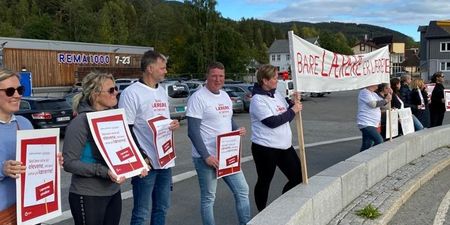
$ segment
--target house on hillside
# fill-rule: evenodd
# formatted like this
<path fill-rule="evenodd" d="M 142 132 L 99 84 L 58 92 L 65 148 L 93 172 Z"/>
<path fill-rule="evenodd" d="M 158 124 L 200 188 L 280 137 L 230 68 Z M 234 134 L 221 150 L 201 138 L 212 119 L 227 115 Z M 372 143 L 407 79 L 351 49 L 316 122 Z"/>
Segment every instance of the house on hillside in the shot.
<path fill-rule="evenodd" d="M 428 26 L 418 26 L 418 32 L 420 32 L 420 67 L 421 75 L 424 80 L 429 80 L 434 73 L 438 71 L 442 71 L 446 76 L 450 75 L 450 19 L 445 21 L 430 21 Z"/>
<path fill-rule="evenodd" d="M 391 75 L 395 75 L 397 73 L 404 71 L 402 64 L 405 59 L 405 43 L 395 40 L 394 35 L 389 35 L 376 37 L 369 39 L 366 34 L 364 39 L 359 42 L 352 47 L 354 54 L 363 54 L 371 52 L 388 45 L 389 47 L 391 66 Z"/>
<path fill-rule="evenodd" d="M 368 40 L 367 35 L 365 35 L 365 38 L 357 43 L 352 47 L 354 54 L 364 54 L 369 53 L 378 49 L 378 47 L 372 40 Z"/>
<path fill-rule="evenodd" d="M 282 72 L 283 71 L 290 71 L 290 64 L 291 62 L 289 46 L 289 41 L 286 39 L 283 39 L 279 40 L 275 40 L 271 45 L 269 49 L 269 61 L 270 65 L 277 67 L 278 71 Z M 319 46 L 319 37 L 314 37 L 316 38 L 308 38 L 304 40 L 306 40 L 311 43 L 316 45 Z"/>

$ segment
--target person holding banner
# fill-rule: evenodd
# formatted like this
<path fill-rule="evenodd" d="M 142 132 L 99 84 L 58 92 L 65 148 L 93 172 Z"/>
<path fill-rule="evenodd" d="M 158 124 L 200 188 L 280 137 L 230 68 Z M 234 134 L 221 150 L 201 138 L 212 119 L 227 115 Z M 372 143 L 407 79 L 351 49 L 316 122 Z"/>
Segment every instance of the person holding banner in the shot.
<path fill-rule="evenodd" d="M 175 160 L 171 160 L 167 164 L 161 165 L 153 133 L 148 121 L 157 116 L 161 116 L 166 119 L 170 119 L 168 96 L 166 92 L 159 82 L 163 81 L 167 72 L 166 67 L 167 60 L 165 56 L 158 52 L 150 50 L 145 52 L 141 60 L 141 64 L 142 78 L 125 89 L 120 96 L 119 104 L 119 108 L 124 108 L 130 130 L 145 160 L 151 168 L 148 176 L 144 177 L 133 177 L 131 182 L 133 187 L 134 202 L 130 225 L 144 224 L 161 225 L 165 224 L 166 216 L 168 210 L 170 206 L 170 193 L 172 186 L 172 172 L 171 168 L 175 166 Z M 178 128 L 179 124 L 178 120 L 173 120 L 169 122 L 168 130 L 172 131 Z"/>
<path fill-rule="evenodd" d="M 411 85 L 412 89 L 412 90 L 410 94 L 410 99 L 412 107 L 411 106 L 412 112 L 416 117 L 422 124 L 425 127 L 429 128 L 430 126 L 430 120 L 429 103 L 428 94 L 426 90 L 426 87 L 423 80 L 419 78 L 414 80 L 413 81 Z"/>
<path fill-rule="evenodd" d="M 274 175 L 277 166 L 288 179 L 282 191 L 284 193 L 302 182 L 300 162 L 299 158 L 292 145 L 292 134 L 289 122 L 293 120 L 295 116 L 302 109 L 302 105 L 295 92 L 293 102 L 288 101 L 279 94 L 276 90 L 278 79 L 277 69 L 274 66 L 266 64 L 261 66 L 256 73 L 257 81 L 254 86 L 252 100 L 250 106 L 250 113 L 252 129 L 252 144 L 251 148 L 258 176 L 257 182 L 254 189 L 255 200 L 258 210 L 261 211 L 266 207 L 270 185 L 272 179 Z"/>
<path fill-rule="evenodd" d="M 201 214 L 203 225 L 215 225 L 214 210 L 213 210 L 217 185 L 216 171 L 219 166 L 218 156 L 216 154 L 216 139 L 218 135 L 238 129 L 240 137 L 247 133 L 244 127 L 239 128 L 233 121 L 232 116 L 233 116 L 232 103 L 227 93 L 222 90 L 225 80 L 225 69 L 222 63 L 214 62 L 207 67 L 206 81 L 206 85 L 192 95 L 188 101 L 187 109 L 188 131 L 188 135 L 193 145 L 192 150 L 193 161 L 198 177 L 201 194 Z M 249 187 L 242 171 L 222 177 L 233 193 L 239 224 L 243 225 L 250 221 L 251 217 L 249 198 Z"/>
<path fill-rule="evenodd" d="M 117 177 L 108 167 L 95 143 L 87 121 L 86 113 L 90 112 L 110 109 L 117 105 L 117 101 L 116 97 L 118 93 L 115 84 L 113 76 L 105 73 L 91 72 L 82 80 L 82 92 L 74 96 L 73 103 L 73 110 L 78 114 L 70 123 L 66 130 L 66 134 L 63 147 L 63 153 L 65 161 L 64 170 L 72 174 L 71 183 L 69 190 L 69 202 L 72 215 L 76 225 L 110 225 L 119 224 L 121 215 L 122 205 L 120 186 L 126 179 L 123 177 Z M 144 170 L 142 176 L 147 172 Z"/>
<path fill-rule="evenodd" d="M 431 96 L 430 111 L 430 127 L 432 127 L 441 126 L 443 121 L 446 110 L 445 105 L 445 101 L 444 88 L 443 84 L 445 80 L 444 74 L 441 72 L 435 72 L 431 78 L 431 82 L 436 84 Z"/>
<path fill-rule="evenodd" d="M 358 98 L 357 124 L 362 134 L 362 145 L 360 151 L 364 151 L 371 147 L 379 144 L 383 142 L 383 139 L 379 132 L 381 120 L 381 111 L 380 107 L 384 106 L 390 102 L 392 98 L 392 96 L 389 92 L 384 99 L 378 96 L 375 92 L 379 85 L 371 85 L 360 90 Z"/>
<path fill-rule="evenodd" d="M 20 83 L 18 74 L 7 69 L 0 69 L 0 145 L 0 163 L 1 167 L 0 174 L 0 196 L 3 196 L 0 202 L 0 224 L 16 224 L 16 179 L 25 172 L 26 167 L 20 162 L 15 160 L 16 158 L 16 138 L 17 130 L 33 129 L 32 123 L 22 116 L 15 116 L 14 113 L 18 111 L 21 97 L 24 92 L 24 88 Z"/>

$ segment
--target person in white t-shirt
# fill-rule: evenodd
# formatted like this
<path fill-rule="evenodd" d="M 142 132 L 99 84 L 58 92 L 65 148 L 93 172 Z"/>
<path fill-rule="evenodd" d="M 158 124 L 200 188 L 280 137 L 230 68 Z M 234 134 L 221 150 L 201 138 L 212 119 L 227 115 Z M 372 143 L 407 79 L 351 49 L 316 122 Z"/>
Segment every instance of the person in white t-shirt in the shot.
<path fill-rule="evenodd" d="M 381 111 L 380 107 L 384 106 L 391 101 L 392 97 L 391 93 L 387 93 L 385 97 L 381 98 L 375 91 L 378 87 L 378 83 L 374 85 L 371 85 L 361 89 L 358 96 L 357 126 L 360 130 L 362 134 L 362 145 L 360 151 L 364 151 L 371 147 L 379 144 L 383 142 L 383 139 L 380 133 L 381 125 Z"/>
<path fill-rule="evenodd" d="M 302 110 L 302 105 L 296 92 L 294 95 L 294 101 L 291 102 L 282 97 L 280 93 L 276 91 L 278 79 L 277 70 L 273 65 L 263 65 L 258 70 L 256 75 L 257 81 L 253 89 L 253 94 L 250 106 L 250 113 L 252 129 L 252 144 L 251 148 L 258 176 L 257 182 L 254 190 L 255 200 L 258 210 L 261 211 L 266 207 L 270 184 L 277 166 L 289 180 L 284 187 L 282 193 L 284 193 L 300 183 L 301 183 L 301 172 L 300 161 L 292 145 L 292 132 L 289 124 L 300 110 Z"/>
<path fill-rule="evenodd" d="M 227 93 L 221 90 L 224 84 L 225 78 L 225 70 L 223 64 L 218 62 L 214 62 L 209 65 L 207 69 L 207 80 L 206 85 L 192 95 L 189 99 L 186 114 L 188 122 L 188 135 L 193 145 L 192 152 L 193 160 L 198 177 L 201 194 L 201 214 L 203 225 L 215 225 L 213 209 L 217 184 L 216 171 L 219 165 L 216 155 L 216 137 L 220 134 L 239 129 L 241 137 L 245 135 L 246 131 L 244 127 L 239 128 L 232 120 L 233 113 L 231 100 Z M 243 173 L 241 171 L 237 173 L 223 177 L 224 180 L 233 193 L 235 199 L 236 209 L 238 216 L 239 224 L 244 225 L 251 219 L 250 206 L 248 195 L 249 193 L 249 188 Z"/>
<path fill-rule="evenodd" d="M 157 152 L 154 146 L 153 134 L 147 122 L 148 119 L 160 115 L 170 118 L 168 97 L 164 89 L 158 83 L 164 79 L 167 72 L 166 67 L 166 58 L 161 54 L 155 51 L 150 50 L 145 52 L 141 60 L 141 69 L 143 73 L 142 78 L 125 89 L 120 96 L 119 104 L 119 108 L 124 108 L 130 129 L 134 139 L 145 159 L 151 168 L 149 172 L 148 176 L 141 178 L 137 176 L 133 177 L 131 182 L 133 186 L 134 203 L 130 225 L 143 224 L 164 225 L 167 212 L 170 205 L 170 194 L 172 182 L 172 174 L 171 169 L 175 164 L 174 160 L 163 167 L 159 164 Z M 178 120 L 173 120 L 170 124 L 169 129 L 172 130 L 179 128 Z"/>

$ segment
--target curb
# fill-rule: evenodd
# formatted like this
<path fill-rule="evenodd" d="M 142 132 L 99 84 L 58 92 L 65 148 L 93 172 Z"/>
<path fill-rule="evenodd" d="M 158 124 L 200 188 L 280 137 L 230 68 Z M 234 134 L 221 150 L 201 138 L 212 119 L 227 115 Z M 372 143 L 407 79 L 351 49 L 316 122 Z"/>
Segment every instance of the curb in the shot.
<path fill-rule="evenodd" d="M 381 216 L 379 223 L 374 223 L 377 224 L 384 225 L 388 223 L 397 212 L 400 208 L 416 191 L 430 180 L 437 174 L 443 170 L 450 165 L 450 155 L 447 158 L 430 165 L 426 170 L 421 172 L 421 173 L 406 184 L 406 190 L 401 192 L 400 198 L 395 199 L 391 206 L 386 212 L 386 213 Z"/>
<path fill-rule="evenodd" d="M 368 193 L 376 192 L 376 188 L 380 186 L 389 190 L 392 188 L 391 179 L 402 179 L 398 176 L 403 174 L 402 173 L 390 175 L 385 179 L 376 184 L 373 188 L 369 189 L 346 207 L 328 223 L 329 225 L 348 224 L 351 220 L 351 224 L 378 225 L 387 225 L 393 217 L 408 199 L 425 184 L 437 174 L 449 166 L 450 166 L 450 146 L 444 146 L 417 159 L 406 165 L 398 170 L 399 171 L 403 169 L 403 173 L 407 173 L 409 169 L 420 169 L 416 174 L 412 174 L 410 178 L 404 184 L 399 187 L 395 187 L 395 192 L 382 192 L 377 194 L 381 200 L 387 193 L 389 196 L 385 198 L 379 206 L 375 206 L 382 214 L 379 218 L 372 220 L 360 217 L 355 214 L 355 210 L 359 209 L 367 204 L 365 197 L 369 195 Z M 427 163 L 421 170 L 420 162 Z M 438 160 L 432 160 L 441 156 L 445 153 L 445 157 L 441 158 Z"/>

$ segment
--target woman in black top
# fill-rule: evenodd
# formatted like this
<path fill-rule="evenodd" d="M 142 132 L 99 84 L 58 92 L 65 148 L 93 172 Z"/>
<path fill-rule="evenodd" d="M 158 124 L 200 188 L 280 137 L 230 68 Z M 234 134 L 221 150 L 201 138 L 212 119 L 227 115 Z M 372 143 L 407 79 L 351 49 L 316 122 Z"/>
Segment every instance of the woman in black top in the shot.
<path fill-rule="evenodd" d="M 443 87 L 444 80 L 444 76 L 442 72 L 437 72 L 431 77 L 431 82 L 436 84 L 434 88 L 431 96 L 430 111 L 430 116 L 431 122 L 430 127 L 433 127 L 442 125 L 442 124 L 446 109 L 445 110 L 444 85 Z"/>
<path fill-rule="evenodd" d="M 410 97 L 412 113 L 418 118 L 424 127 L 430 127 L 430 120 L 429 103 L 428 94 L 426 90 L 426 87 L 422 79 L 415 79 L 412 83 L 412 90 L 410 94 Z"/>

